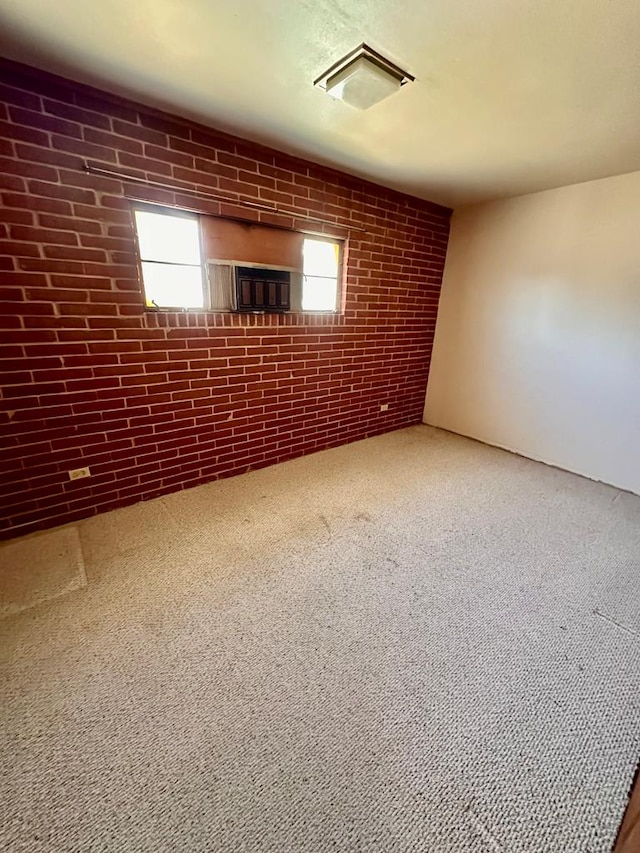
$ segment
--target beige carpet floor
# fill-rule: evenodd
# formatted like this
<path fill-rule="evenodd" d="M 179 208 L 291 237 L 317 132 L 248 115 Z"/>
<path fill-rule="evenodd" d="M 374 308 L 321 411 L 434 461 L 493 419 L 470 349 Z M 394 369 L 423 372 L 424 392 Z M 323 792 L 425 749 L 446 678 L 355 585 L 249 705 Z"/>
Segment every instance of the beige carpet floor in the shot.
<path fill-rule="evenodd" d="M 0 618 L 32 608 L 86 586 L 81 545 L 77 526 L 66 526 L 53 530 L 18 538 L 0 547 Z"/>
<path fill-rule="evenodd" d="M 183 851 L 339 853 L 356 852 L 609 853 L 640 752 L 640 498 L 428 427 L 414 427 L 94 518 L 78 524 L 88 586 L 0 621 L 3 672 L 2 849 L 16 851 Z"/>

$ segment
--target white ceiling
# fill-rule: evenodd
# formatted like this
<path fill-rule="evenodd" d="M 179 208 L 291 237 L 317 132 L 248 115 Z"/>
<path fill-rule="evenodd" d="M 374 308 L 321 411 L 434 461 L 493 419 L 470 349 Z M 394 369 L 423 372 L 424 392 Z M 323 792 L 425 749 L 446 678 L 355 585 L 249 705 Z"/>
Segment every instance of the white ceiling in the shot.
<path fill-rule="evenodd" d="M 451 205 L 532 191 L 640 169 L 640 2 L 636 0 L 89 0 L 0 0 L 0 54 L 66 75 L 273 146 L 423 197 Z M 363 40 L 417 77 L 416 82 L 362 113 L 312 87 L 314 79 Z"/>

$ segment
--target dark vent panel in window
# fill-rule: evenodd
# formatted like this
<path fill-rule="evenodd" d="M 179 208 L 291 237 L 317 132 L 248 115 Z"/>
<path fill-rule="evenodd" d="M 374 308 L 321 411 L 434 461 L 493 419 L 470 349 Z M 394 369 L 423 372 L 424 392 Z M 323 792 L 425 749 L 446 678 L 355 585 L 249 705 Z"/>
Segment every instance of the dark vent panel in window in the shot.
<path fill-rule="evenodd" d="M 290 310 L 291 273 L 289 271 L 256 267 L 236 267 L 236 279 L 237 311 L 252 311 L 281 312 Z"/>

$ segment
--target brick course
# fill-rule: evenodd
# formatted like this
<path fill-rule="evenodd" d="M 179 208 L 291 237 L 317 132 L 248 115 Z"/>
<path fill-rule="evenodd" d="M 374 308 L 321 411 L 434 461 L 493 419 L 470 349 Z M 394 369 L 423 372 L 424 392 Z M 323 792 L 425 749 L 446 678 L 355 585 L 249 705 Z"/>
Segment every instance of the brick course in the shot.
<path fill-rule="evenodd" d="M 422 412 L 449 228 L 449 210 L 8 61 L 0 61 L 0 194 L 0 272 L 2 397 L 0 401 L 2 520 L 0 531 L 5 538 L 75 520 L 92 514 L 419 422 Z M 129 205 L 131 197 L 345 238 L 344 309 L 340 315 L 235 315 L 198 312 L 152 313 L 144 309 L 136 262 L 136 250 Z M 175 192 L 84 172 L 83 160 L 133 176 L 175 185 Z M 240 200 L 265 202 L 287 212 L 259 212 L 237 205 Z M 92 478 L 70 482 L 67 469 L 91 466 Z M 195 198 L 184 191 L 225 194 L 229 202 Z M 297 218 L 315 216 L 333 223 L 325 226 Z"/>

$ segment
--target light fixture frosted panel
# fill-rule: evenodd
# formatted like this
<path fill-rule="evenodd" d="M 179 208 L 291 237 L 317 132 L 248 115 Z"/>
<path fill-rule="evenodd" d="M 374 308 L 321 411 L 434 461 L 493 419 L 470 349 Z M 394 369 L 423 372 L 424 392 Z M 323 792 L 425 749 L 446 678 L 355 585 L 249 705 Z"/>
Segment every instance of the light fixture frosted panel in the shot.
<path fill-rule="evenodd" d="M 328 78 L 326 85 L 326 91 L 331 95 L 359 109 L 367 109 L 400 89 L 403 78 L 390 72 L 366 56 L 360 56 L 332 76 Z"/>
<path fill-rule="evenodd" d="M 340 59 L 314 81 L 314 85 L 322 89 L 332 96 L 356 108 L 364 110 L 372 106 L 396 92 L 404 85 L 415 80 L 413 76 L 364 43 Z"/>

